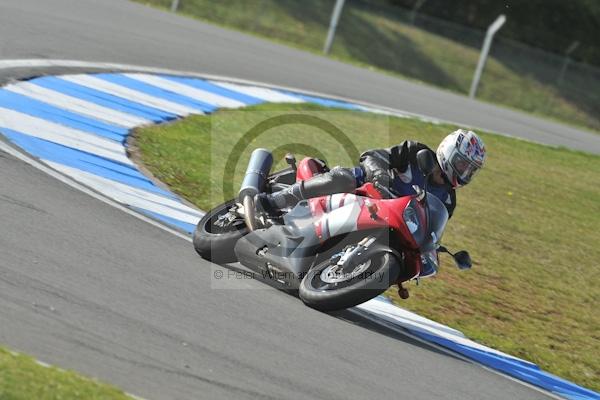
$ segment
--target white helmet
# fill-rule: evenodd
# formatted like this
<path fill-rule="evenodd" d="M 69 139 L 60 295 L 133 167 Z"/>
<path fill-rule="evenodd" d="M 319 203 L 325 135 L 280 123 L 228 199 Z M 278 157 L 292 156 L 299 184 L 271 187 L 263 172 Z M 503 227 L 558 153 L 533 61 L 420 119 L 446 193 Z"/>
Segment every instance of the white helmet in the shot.
<path fill-rule="evenodd" d="M 482 168 L 486 157 L 486 150 L 483 142 L 476 133 L 462 129 L 458 129 L 445 137 L 438 147 L 436 154 L 439 165 L 453 187 L 456 188 L 468 184 L 476 173 Z"/>

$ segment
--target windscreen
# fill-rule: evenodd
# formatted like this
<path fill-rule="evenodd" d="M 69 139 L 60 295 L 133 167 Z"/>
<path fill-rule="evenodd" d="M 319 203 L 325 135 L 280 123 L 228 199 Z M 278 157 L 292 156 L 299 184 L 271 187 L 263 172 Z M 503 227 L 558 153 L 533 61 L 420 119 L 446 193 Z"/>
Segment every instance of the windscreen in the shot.
<path fill-rule="evenodd" d="M 421 252 L 435 250 L 440 242 L 448 220 L 448 211 L 440 199 L 431 193 L 427 193 L 427 201 L 429 209 L 429 217 L 427 234 L 421 245 Z"/>

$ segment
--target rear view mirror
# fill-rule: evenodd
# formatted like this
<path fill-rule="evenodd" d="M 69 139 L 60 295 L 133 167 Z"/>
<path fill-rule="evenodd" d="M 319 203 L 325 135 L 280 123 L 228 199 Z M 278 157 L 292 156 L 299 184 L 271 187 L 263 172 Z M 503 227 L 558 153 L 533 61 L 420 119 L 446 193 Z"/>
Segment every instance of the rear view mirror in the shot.
<path fill-rule="evenodd" d="M 470 269 L 472 266 L 472 261 L 470 256 L 468 252 L 466 251 L 458 251 L 460 252 L 456 252 L 453 256 L 457 265 L 459 269 Z"/>
<path fill-rule="evenodd" d="M 423 174 L 428 175 L 432 173 L 435 166 L 435 161 L 431 151 L 429 150 L 423 149 L 418 152 L 416 156 L 419 169 L 421 170 Z"/>

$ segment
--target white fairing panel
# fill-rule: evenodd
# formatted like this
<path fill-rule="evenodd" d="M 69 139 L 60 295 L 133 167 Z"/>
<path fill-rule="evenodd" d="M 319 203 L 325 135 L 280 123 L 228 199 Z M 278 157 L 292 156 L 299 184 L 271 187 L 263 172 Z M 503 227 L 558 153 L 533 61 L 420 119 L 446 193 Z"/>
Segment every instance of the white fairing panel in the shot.
<path fill-rule="evenodd" d="M 352 203 L 359 201 L 359 199 L 356 195 L 352 194 L 344 193 L 340 193 L 338 194 L 334 194 L 329 197 L 327 204 L 327 210 L 328 212 Z"/>
<path fill-rule="evenodd" d="M 344 233 L 351 232 L 357 230 L 357 222 L 363 202 L 362 198 L 349 194 L 340 194 L 338 195 L 332 195 L 328 204 L 329 212 L 323 216 L 321 223 L 324 238 L 332 237 Z"/>

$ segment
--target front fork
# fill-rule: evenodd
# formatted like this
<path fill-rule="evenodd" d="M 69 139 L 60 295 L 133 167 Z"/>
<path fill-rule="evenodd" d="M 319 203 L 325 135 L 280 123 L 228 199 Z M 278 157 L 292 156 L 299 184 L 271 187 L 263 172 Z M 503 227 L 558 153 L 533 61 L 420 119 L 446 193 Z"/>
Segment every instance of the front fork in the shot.
<path fill-rule="evenodd" d="M 363 252 L 367 250 L 369 247 L 377 238 L 369 236 L 364 238 L 359 242 L 357 244 L 354 248 L 350 248 L 346 249 L 336 264 L 341 267 L 342 270 L 345 270 L 350 264 L 353 257 L 359 255 Z"/>
<path fill-rule="evenodd" d="M 413 279 L 417 279 L 417 285 L 422 266 L 420 255 L 412 252 L 404 252 L 403 254 L 402 261 L 404 265 L 405 270 L 409 272 L 405 275 L 401 275 L 398 279 L 396 283 L 398 287 L 398 294 L 400 298 L 405 299 L 409 299 L 409 292 L 407 288 L 403 286 L 403 283 L 407 282 Z"/>
<path fill-rule="evenodd" d="M 376 238 L 371 236 L 367 236 L 360 241 L 354 248 L 347 248 L 343 251 L 332 256 L 330 260 L 333 260 L 338 257 L 339 257 L 337 264 L 341 270 L 345 270 L 353 256 L 358 255 L 369 248 L 369 246 L 375 242 Z M 409 293 L 408 289 L 403 286 L 403 277 L 399 277 L 396 283 L 398 287 L 398 293 L 401 299 L 409 299 Z M 393 255 L 398 256 L 398 253 Z"/>

